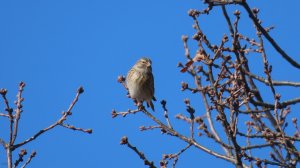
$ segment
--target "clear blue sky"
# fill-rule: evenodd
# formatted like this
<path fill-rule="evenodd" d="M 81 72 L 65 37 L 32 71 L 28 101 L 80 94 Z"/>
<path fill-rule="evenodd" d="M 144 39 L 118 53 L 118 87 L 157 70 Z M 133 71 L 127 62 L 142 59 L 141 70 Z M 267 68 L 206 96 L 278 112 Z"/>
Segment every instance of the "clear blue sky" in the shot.
<path fill-rule="evenodd" d="M 176 66 L 179 61 L 185 61 L 181 34 L 193 35 L 192 20 L 186 13 L 191 8 L 203 9 L 204 5 L 198 0 L 189 0 L 185 1 L 175 0 L 154 0 L 150 1 L 140 0 L 83 1 L 73 0 L 56 0 L 46 1 L 30 0 L 28 1 L 0 1 L 0 88 L 7 88 L 9 98 L 12 104 L 17 92 L 17 86 L 20 81 L 26 81 L 24 111 L 21 120 L 21 130 L 17 142 L 24 140 L 39 130 L 53 123 L 69 105 L 75 94 L 76 89 L 81 85 L 86 88 L 67 123 L 84 128 L 93 128 L 94 133 L 90 135 L 59 128 L 45 134 L 25 147 L 28 152 L 36 149 L 37 155 L 29 166 L 35 168 L 42 167 L 46 168 L 61 167 L 69 168 L 92 167 L 104 167 L 111 168 L 126 167 L 139 168 L 143 167 L 142 161 L 130 150 L 126 147 L 118 145 L 122 135 L 127 135 L 132 143 L 142 149 L 148 158 L 158 163 L 162 153 L 175 153 L 186 145 L 169 136 L 162 136 L 159 131 L 139 132 L 139 126 L 143 125 L 148 126 L 154 124 L 141 114 L 114 119 L 110 118 L 113 107 L 120 112 L 134 107 L 131 100 L 127 99 L 125 90 L 115 81 L 119 74 L 125 74 L 140 56 L 149 56 L 152 60 L 155 79 L 156 96 L 158 100 L 167 99 L 172 121 L 183 133 L 187 133 L 188 126 L 180 121 L 175 121 L 174 116 L 179 113 L 185 113 L 184 98 L 191 97 L 191 101 L 197 109 L 197 115 L 204 111 L 200 99 L 201 98 L 180 92 L 180 81 L 190 81 L 186 74 L 181 74 Z M 284 1 L 265 2 L 261 1 L 251 2 L 251 6 L 260 8 L 264 26 L 276 25 L 271 34 L 289 54 L 299 61 L 299 39 L 300 35 L 299 10 L 300 2 L 296 1 L 287 6 Z M 217 167 L 228 165 L 227 162 L 217 159 L 198 150 L 193 149 L 188 151 L 179 159 L 178 168 L 191 168 L 212 166 Z M 228 33 L 223 17 L 217 8 L 211 15 L 200 19 L 200 23 L 205 32 L 212 41 L 218 44 L 224 33 Z M 298 71 L 291 72 L 295 68 L 290 68 L 272 49 L 269 53 L 270 61 L 274 66 L 277 79 L 284 79 L 290 75 L 290 80 L 300 80 Z M 253 27 L 243 9 L 241 26 L 246 34 Z M 1 137 L 6 137 L 7 123 L 2 117 L 0 121 Z M 162 109 L 157 102 L 155 116 L 162 117 Z M 1 153 L 0 158 L 0 167 L 5 167 L 6 163 L 5 157 Z M 214 146 L 213 141 L 202 141 L 207 146 Z M 231 6 L 230 11 L 234 11 L 239 6 Z M 3 103 L 1 99 L 0 106 L 3 112 Z M 193 43 L 191 50 L 197 45 Z M 1 147 L 0 152 L 4 152 Z"/>

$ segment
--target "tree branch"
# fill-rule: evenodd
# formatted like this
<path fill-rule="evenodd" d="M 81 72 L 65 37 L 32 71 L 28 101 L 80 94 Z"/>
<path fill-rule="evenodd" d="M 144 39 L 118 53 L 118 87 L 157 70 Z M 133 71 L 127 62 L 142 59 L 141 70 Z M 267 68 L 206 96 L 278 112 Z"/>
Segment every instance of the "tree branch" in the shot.
<path fill-rule="evenodd" d="M 245 9 L 249 15 L 249 16 L 252 20 L 255 25 L 262 33 L 275 49 L 279 54 L 293 66 L 299 69 L 300 69 L 300 64 L 298 63 L 288 55 L 285 52 L 275 41 L 269 34 L 261 25 L 258 20 L 254 15 L 252 12 L 252 11 L 249 6 L 246 2 L 241 3 L 241 4 Z"/>
<path fill-rule="evenodd" d="M 25 168 L 31 161 L 36 155 L 36 151 L 33 151 L 30 156 L 26 162 L 21 168 Z"/>
<path fill-rule="evenodd" d="M 143 153 L 137 149 L 137 148 L 130 144 L 127 137 L 125 136 L 123 137 L 122 138 L 120 142 L 121 145 L 126 145 L 136 153 L 144 162 L 144 164 L 149 166 L 149 168 L 156 168 L 156 167 L 153 162 L 148 160 L 145 156 L 144 153 Z"/>
<path fill-rule="evenodd" d="M 80 94 L 82 94 L 84 90 L 82 89 L 84 88 L 80 87 L 79 88 L 77 91 L 76 95 L 74 99 L 70 105 L 67 111 L 62 113 L 62 117 L 59 119 L 54 123 L 46 128 L 43 129 L 38 132 L 34 135 L 28 139 L 24 141 L 17 144 L 13 145 L 13 150 L 26 144 L 34 140 L 44 133 L 54 128 L 59 125 L 63 124 L 63 123 L 67 118 L 68 116 L 72 114 L 71 111 L 72 110 L 74 106 L 77 102 L 79 98 Z"/>

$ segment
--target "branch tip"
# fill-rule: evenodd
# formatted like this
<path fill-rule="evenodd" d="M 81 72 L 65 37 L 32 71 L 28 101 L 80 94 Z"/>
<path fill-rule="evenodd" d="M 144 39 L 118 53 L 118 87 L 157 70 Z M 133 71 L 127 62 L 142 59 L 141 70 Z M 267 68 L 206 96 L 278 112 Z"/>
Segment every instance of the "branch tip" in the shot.
<path fill-rule="evenodd" d="M 81 86 L 80 86 L 77 91 L 78 94 L 82 94 L 84 92 L 84 88 Z"/>
<path fill-rule="evenodd" d="M 128 140 L 127 136 L 123 136 L 121 139 L 120 144 L 123 145 L 128 144 Z"/>

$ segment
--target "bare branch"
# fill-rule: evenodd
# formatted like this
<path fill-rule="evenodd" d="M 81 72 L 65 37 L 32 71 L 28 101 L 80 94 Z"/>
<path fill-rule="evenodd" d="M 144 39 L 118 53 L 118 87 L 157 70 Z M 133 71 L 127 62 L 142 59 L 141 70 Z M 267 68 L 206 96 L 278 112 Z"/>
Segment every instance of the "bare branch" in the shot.
<path fill-rule="evenodd" d="M 0 117 L 1 116 L 9 118 L 9 115 L 2 113 L 0 113 Z"/>
<path fill-rule="evenodd" d="M 156 168 L 156 167 L 153 162 L 148 160 L 145 156 L 144 153 L 143 153 L 137 149 L 137 148 L 130 144 L 127 137 L 125 136 L 123 137 L 122 138 L 120 142 L 121 145 L 126 145 L 131 149 L 143 160 L 145 165 L 149 166 L 149 168 Z"/>
<path fill-rule="evenodd" d="M 164 100 L 162 100 L 161 103 L 164 110 L 164 116 L 166 119 L 168 126 L 172 129 L 173 129 L 169 119 L 167 107 L 166 109 L 166 103 L 168 103 Z"/>
<path fill-rule="evenodd" d="M 289 62 L 290 64 L 299 69 L 300 69 L 300 64 L 298 63 L 294 60 L 288 55 L 285 52 L 275 41 L 269 34 L 261 25 L 258 20 L 252 12 L 252 11 L 249 6 L 246 2 L 241 3 L 241 4 L 245 9 L 248 12 L 249 16 L 252 20 L 255 25 L 262 33 L 271 44 L 276 50 L 279 54 L 281 54 L 283 58 Z"/>
<path fill-rule="evenodd" d="M 273 87 L 274 86 L 289 86 L 300 87 L 300 83 L 299 82 L 283 81 L 274 81 L 272 80 Z M 270 85 L 269 81 L 266 79 L 257 75 L 251 73 L 247 71 L 244 71 L 246 74 L 255 79 L 266 84 L 266 85 Z"/>
<path fill-rule="evenodd" d="M 112 110 L 112 111 L 111 115 L 112 113 L 112 118 L 114 118 L 120 115 L 123 117 L 125 117 L 129 114 L 135 114 L 141 111 L 139 109 L 133 110 L 128 109 L 128 111 L 126 112 L 117 112 L 114 110 Z"/>
<path fill-rule="evenodd" d="M 78 128 L 72 125 L 61 123 L 60 125 L 63 127 L 76 131 L 81 131 L 82 132 L 91 134 L 92 133 L 92 129 L 88 129 Z"/>
<path fill-rule="evenodd" d="M 25 168 L 31 161 L 36 155 L 36 151 L 33 151 L 30 156 L 26 162 L 21 168 Z"/>
<path fill-rule="evenodd" d="M 5 110 L 7 111 L 10 123 L 9 126 L 10 130 L 9 128 L 10 132 L 9 130 L 9 140 L 10 144 L 11 144 L 13 137 L 13 130 L 14 118 L 12 112 L 13 114 L 13 110 L 10 106 L 8 101 L 6 97 L 7 91 L 6 89 L 1 89 L 0 91 L 0 95 L 1 94 L 4 101 L 6 107 Z"/>
<path fill-rule="evenodd" d="M 67 118 L 68 116 L 72 114 L 71 111 L 77 102 L 81 93 L 84 91 L 82 87 L 78 87 L 80 88 L 78 89 L 76 95 L 74 99 L 70 105 L 67 111 L 62 113 L 62 117 L 59 119 L 54 123 L 46 128 L 45 128 L 41 130 L 31 137 L 24 141 L 17 144 L 13 145 L 13 150 L 26 144 L 34 140 L 44 133 L 54 128 L 59 125 L 63 124 L 63 123 Z"/>
<path fill-rule="evenodd" d="M 191 146 L 189 143 L 185 148 L 181 149 L 178 153 L 172 154 L 164 154 L 163 156 L 163 160 L 160 162 L 163 163 L 161 162 L 165 163 L 167 159 L 170 160 L 174 159 L 172 160 L 174 160 L 172 166 L 172 168 L 176 168 L 175 167 L 178 161 L 180 155 L 186 151 L 187 149 L 191 147 Z"/>
<path fill-rule="evenodd" d="M 21 104 L 24 100 L 24 98 L 22 98 L 22 93 L 24 89 L 25 85 L 25 83 L 24 82 L 20 82 L 19 87 L 18 93 L 17 96 L 16 107 L 17 105 L 15 112 L 16 112 L 15 115 L 14 127 L 13 131 L 12 140 L 10 142 L 11 145 L 13 145 L 17 136 L 18 130 L 19 121 L 21 114 L 23 105 Z"/>
<path fill-rule="evenodd" d="M 300 102 L 300 98 L 295 98 L 293 99 L 284 101 L 280 103 L 279 104 L 278 108 L 280 109 L 285 108 L 290 105 L 294 105 Z M 272 109 L 272 110 L 276 107 L 272 104 L 262 102 L 254 101 L 253 103 L 258 106 L 260 106 Z"/>
<path fill-rule="evenodd" d="M 163 129 L 164 129 L 172 135 L 177 137 L 182 140 L 204 151 L 218 158 L 221 158 L 225 160 L 230 162 L 235 163 L 235 161 L 234 159 L 223 155 L 209 149 L 199 144 L 194 140 L 186 137 L 180 134 L 174 130 L 169 128 L 169 127 L 165 125 L 150 113 L 144 109 L 142 112 L 154 121 L 154 122 L 163 127 Z"/>
<path fill-rule="evenodd" d="M 168 135 L 187 143 L 187 147 L 175 154 L 164 155 L 160 163 L 161 168 L 166 168 L 169 160 L 173 160 L 173 167 L 175 167 L 178 160 L 179 155 L 192 146 L 209 154 L 229 162 L 239 168 L 255 166 L 260 167 L 265 167 L 268 165 L 275 165 L 281 167 L 289 167 L 294 168 L 300 160 L 300 153 L 296 147 L 300 141 L 300 130 L 297 124 L 297 119 L 292 120 L 294 126 L 296 130 L 294 135 L 289 135 L 290 131 L 286 131 L 288 124 L 287 118 L 291 111 L 289 106 L 300 103 L 300 98 L 295 97 L 285 101 L 281 101 L 278 86 L 294 87 L 299 87 L 300 83 L 292 81 L 277 81 L 272 79 L 272 67 L 269 63 L 264 41 L 262 35 L 266 38 L 282 57 L 295 67 L 300 68 L 299 64 L 286 54 L 268 34 L 273 27 L 262 28 L 261 21 L 257 18 L 259 10 L 255 8 L 251 10 L 245 0 L 207 0 L 203 1 L 209 5 L 205 10 L 192 9 L 187 12 L 194 22 L 193 27 L 195 32 L 191 39 L 197 43 L 198 47 L 195 51 L 196 55 L 192 56 L 188 45 L 188 36 L 183 34 L 182 38 L 184 51 L 184 55 L 186 59 L 185 63 L 179 62 L 178 65 L 180 72 L 188 74 L 193 80 L 194 85 L 184 81 L 181 84 L 181 90 L 196 95 L 199 93 L 204 104 L 204 109 L 197 109 L 197 114 L 195 108 L 191 106 L 189 97 L 184 100 L 188 114 L 177 114 L 176 118 L 188 124 L 190 134 L 186 136 L 172 127 L 168 112 L 166 106 L 166 101 L 162 101 L 165 122 L 147 111 L 143 106 L 138 106 L 138 109 L 125 112 L 117 112 L 113 109 L 112 116 L 114 118 L 120 115 L 124 117 L 129 114 L 133 114 L 141 112 L 155 123 L 154 126 L 140 127 L 141 131 L 156 129 L 160 129 L 164 135 Z M 199 16 L 208 15 L 214 6 L 221 6 L 222 11 L 230 33 L 228 36 L 224 33 L 221 43 L 214 45 L 209 37 L 200 27 Z M 242 15 L 240 11 L 236 9 L 233 15 L 233 22 L 225 7 L 232 4 L 238 4 L 244 7 L 256 27 L 257 37 L 252 38 L 242 35 L 239 24 Z M 252 62 L 248 61 L 249 54 L 261 54 L 263 65 L 261 69 L 265 73 L 265 77 L 254 74 L 249 65 Z M 223 149 L 222 153 L 216 152 L 216 147 L 208 148 L 202 145 L 198 138 L 206 137 Z M 264 100 L 265 91 L 262 86 L 255 83 L 255 79 L 271 88 L 267 91 L 273 94 L 273 100 Z M 266 158 L 257 155 L 256 149 L 262 149 L 263 152 L 269 153 L 270 157 Z M 125 78 L 120 76 L 118 80 L 126 89 Z M 216 125 L 224 130 L 217 132 Z"/>
<path fill-rule="evenodd" d="M 19 152 L 19 157 L 14 164 L 14 168 L 15 168 L 20 164 L 18 163 L 23 162 L 23 158 L 26 154 L 27 156 L 27 151 L 23 149 Z"/>

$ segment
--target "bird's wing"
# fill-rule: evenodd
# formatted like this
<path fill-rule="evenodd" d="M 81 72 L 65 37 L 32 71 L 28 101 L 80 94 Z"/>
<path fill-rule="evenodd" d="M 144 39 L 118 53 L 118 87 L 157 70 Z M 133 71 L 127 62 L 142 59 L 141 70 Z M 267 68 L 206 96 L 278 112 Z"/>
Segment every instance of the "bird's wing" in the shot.
<path fill-rule="evenodd" d="M 150 86 L 151 90 L 151 94 L 154 99 L 155 99 L 154 96 L 155 89 L 154 86 L 154 77 L 152 73 L 150 73 L 149 76 Z"/>

